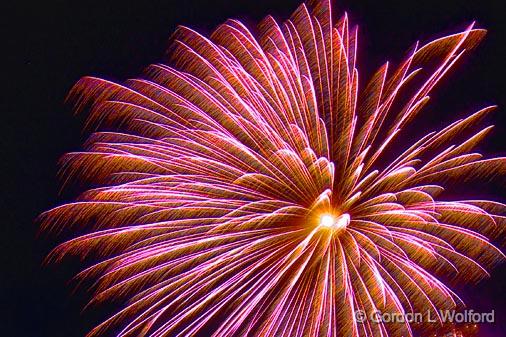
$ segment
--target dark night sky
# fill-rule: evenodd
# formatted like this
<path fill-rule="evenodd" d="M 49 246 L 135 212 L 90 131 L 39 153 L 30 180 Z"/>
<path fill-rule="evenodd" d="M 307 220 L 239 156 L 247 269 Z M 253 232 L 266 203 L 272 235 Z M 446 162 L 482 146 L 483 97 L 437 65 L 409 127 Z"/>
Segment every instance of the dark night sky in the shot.
<path fill-rule="evenodd" d="M 57 242 L 56 238 L 36 237 L 38 225 L 34 220 L 41 212 L 71 199 L 75 194 L 68 192 L 58 195 L 57 160 L 66 152 L 78 150 L 86 135 L 81 132 L 81 123 L 63 103 L 66 93 L 82 75 L 95 75 L 118 81 L 139 74 L 145 65 L 162 60 L 169 36 L 179 23 L 207 34 L 218 24 L 231 17 L 240 19 L 251 27 L 268 13 L 279 19 L 287 18 L 302 0 L 207 1 L 203 0 L 157 1 L 140 0 L 134 3 L 114 2 L 101 3 L 57 1 L 43 1 L 36 5 L 26 2 L 2 9 L 6 16 L 1 25 L 9 30 L 2 35 L 2 54 L 8 58 L 2 65 L 4 83 L 8 85 L 6 102 L 2 102 L 2 152 L 4 195 L 1 200 L 1 267 L 0 286 L 1 336 L 65 337 L 82 336 L 103 317 L 104 312 L 80 313 L 87 294 L 80 290 L 73 296 L 67 282 L 79 268 L 75 260 L 58 266 L 41 267 L 42 259 Z M 368 74 L 387 59 L 398 61 L 417 39 L 424 41 L 464 27 L 473 20 L 490 31 L 485 41 L 439 88 L 424 116 L 421 128 L 440 126 L 488 104 L 497 104 L 501 106 L 491 119 L 498 127 L 482 150 L 487 153 L 505 154 L 506 100 L 504 81 L 504 61 L 506 57 L 506 23 L 500 1 L 414 1 L 344 0 L 335 2 L 335 10 L 348 12 L 353 22 L 360 24 L 359 70 Z M 498 323 L 481 327 L 481 336 L 506 336 L 506 268 L 505 264 L 494 271 L 490 280 L 483 281 L 477 287 L 463 289 L 463 297 L 474 310 L 490 311 L 495 308 Z M 504 193 L 492 185 L 477 191 L 484 195 L 493 194 L 504 203 Z"/>

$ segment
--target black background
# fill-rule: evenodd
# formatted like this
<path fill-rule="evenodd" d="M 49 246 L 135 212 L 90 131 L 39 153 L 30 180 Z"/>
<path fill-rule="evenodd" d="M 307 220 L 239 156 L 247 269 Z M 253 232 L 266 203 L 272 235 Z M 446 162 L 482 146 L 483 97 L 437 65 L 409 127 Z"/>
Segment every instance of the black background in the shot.
<path fill-rule="evenodd" d="M 87 294 L 80 290 L 73 296 L 67 282 L 79 268 L 75 261 L 56 266 L 41 266 L 43 258 L 58 241 L 54 238 L 36 237 L 38 226 L 34 220 L 41 212 L 71 199 L 72 193 L 58 194 L 57 161 L 64 152 L 79 150 L 86 135 L 80 131 L 82 120 L 74 116 L 64 102 L 68 90 L 82 75 L 94 75 L 116 80 L 134 76 L 150 63 L 162 61 L 168 38 L 178 24 L 187 25 L 202 33 L 209 34 L 216 25 L 231 17 L 240 19 L 251 28 L 268 13 L 279 20 L 287 18 L 301 0 L 206 1 L 202 0 L 160 1 L 140 0 L 134 3 L 120 2 L 94 3 L 88 2 L 46 1 L 35 4 L 21 2 L 2 9 L 4 14 L 1 53 L 8 58 L 2 65 L 3 82 L 8 88 L 3 91 L 7 98 L 1 108 L 3 131 L 0 138 L 3 146 L 1 181 L 4 185 L 0 216 L 2 248 L 0 270 L 0 336 L 82 336 L 103 317 L 104 312 L 80 313 Z M 463 28 L 473 20 L 490 31 L 485 40 L 471 57 L 457 67 L 439 88 L 418 126 L 422 129 L 432 129 L 489 104 L 499 104 L 499 108 L 491 120 L 498 126 L 482 150 L 487 153 L 504 154 L 506 100 L 503 69 L 506 58 L 506 25 L 500 1 L 406 1 L 343 0 L 335 2 L 334 12 L 348 11 L 352 21 L 360 26 L 359 63 L 362 79 L 386 60 L 399 61 L 409 47 L 418 39 L 425 41 Z M 492 272 L 492 278 L 474 287 L 462 289 L 463 297 L 473 309 L 487 311 L 495 309 L 497 323 L 480 327 L 480 336 L 506 336 L 506 297 L 505 293 L 506 269 L 504 264 Z M 504 193 L 493 185 L 477 192 L 496 195 L 496 199 L 504 201 Z"/>

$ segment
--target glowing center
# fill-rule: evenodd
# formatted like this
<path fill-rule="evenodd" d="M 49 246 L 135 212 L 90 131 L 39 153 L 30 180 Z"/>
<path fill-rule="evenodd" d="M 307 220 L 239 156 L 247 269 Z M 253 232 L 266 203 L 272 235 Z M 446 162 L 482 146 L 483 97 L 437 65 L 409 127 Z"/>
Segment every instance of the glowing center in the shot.
<path fill-rule="evenodd" d="M 320 220 L 320 225 L 326 227 L 331 227 L 335 224 L 335 220 L 333 216 L 326 214 L 322 216 Z"/>
<path fill-rule="evenodd" d="M 348 226 L 350 222 L 350 218 L 349 214 L 345 213 L 336 218 L 333 216 L 329 214 L 325 214 L 321 216 L 320 221 L 320 226 L 321 226 L 338 230 L 340 229 L 344 229 Z"/>

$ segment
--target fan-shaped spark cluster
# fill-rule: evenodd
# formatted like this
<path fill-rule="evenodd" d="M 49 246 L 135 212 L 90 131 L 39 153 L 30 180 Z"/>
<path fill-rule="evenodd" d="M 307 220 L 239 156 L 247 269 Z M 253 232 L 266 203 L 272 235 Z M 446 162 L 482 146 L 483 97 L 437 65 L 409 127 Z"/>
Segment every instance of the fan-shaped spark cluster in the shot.
<path fill-rule="evenodd" d="M 471 282 L 480 278 L 503 256 L 488 240 L 503 228 L 505 204 L 482 200 L 442 201 L 443 186 L 473 178 L 487 179 L 505 172 L 505 158 L 484 159 L 473 150 L 492 128 L 474 129 L 494 107 L 485 108 L 438 131 L 428 132 L 408 147 L 402 132 L 428 102 L 430 92 L 458 60 L 481 40 L 485 31 L 471 27 L 412 49 L 398 68 L 385 63 L 362 89 L 356 68 L 357 28 L 350 26 L 347 15 L 334 22 L 328 1 L 318 1 L 309 6 L 301 5 L 289 20 L 280 25 L 269 15 L 258 27 L 256 37 L 240 22 L 228 19 L 207 38 L 184 26 L 174 33 L 167 63 L 148 66 L 143 76 L 120 84 L 88 76 L 77 83 L 71 95 L 80 110 L 89 110 L 88 127 L 109 130 L 91 134 L 84 151 L 65 156 L 62 173 L 67 181 L 79 181 L 101 187 L 88 190 L 76 201 L 43 214 L 44 227 L 54 230 L 84 230 L 88 233 L 60 245 L 51 256 L 57 259 L 69 253 L 102 258 L 78 276 L 97 280 L 92 304 L 119 298 L 128 300 L 124 308 L 90 333 L 101 336 L 106 330 L 118 336 L 411 336 L 411 326 L 355 321 L 355 310 L 391 312 L 429 311 L 437 318 L 440 309 L 452 308 L 461 301 L 440 279 L 463 275 Z M 394 159 L 387 162 L 384 155 L 404 146 Z"/>

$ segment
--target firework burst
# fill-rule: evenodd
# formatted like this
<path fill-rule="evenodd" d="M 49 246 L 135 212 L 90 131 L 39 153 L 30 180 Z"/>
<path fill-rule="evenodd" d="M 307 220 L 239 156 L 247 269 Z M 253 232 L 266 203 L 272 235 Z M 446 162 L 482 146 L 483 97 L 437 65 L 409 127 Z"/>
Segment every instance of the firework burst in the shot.
<path fill-rule="evenodd" d="M 414 48 L 397 68 L 385 63 L 361 89 L 356 66 L 357 28 L 350 25 L 346 15 L 334 22 L 328 1 L 318 1 L 309 6 L 301 5 L 289 20 L 279 25 L 271 16 L 262 21 L 255 37 L 242 23 L 229 19 L 207 38 L 184 26 L 175 31 L 167 64 L 150 65 L 142 77 L 120 84 L 88 76 L 80 80 L 70 94 L 79 111 L 89 111 L 88 127 L 115 131 L 92 133 L 85 151 L 64 156 L 62 173 L 66 181 L 78 181 L 100 186 L 83 193 L 77 201 L 46 212 L 42 220 L 47 230 L 84 230 L 88 233 L 60 245 L 50 256 L 56 260 L 71 253 L 100 259 L 77 277 L 97 280 L 92 304 L 119 298 L 127 300 L 124 308 L 91 332 L 91 336 L 114 332 L 118 336 L 411 336 L 410 324 L 389 325 L 357 322 L 354 311 L 410 312 L 430 310 L 435 318 L 439 309 L 454 308 L 461 300 L 440 280 L 460 277 L 475 282 L 503 256 L 489 241 L 504 224 L 505 204 L 482 200 L 442 201 L 440 194 L 449 183 L 477 177 L 486 179 L 505 172 L 505 158 L 484 159 L 472 150 L 492 128 L 475 128 L 493 108 L 488 107 L 441 130 L 428 132 L 411 146 L 404 146 L 402 131 L 428 102 L 430 92 L 460 58 L 477 44 L 486 32 L 471 26 L 463 31 Z M 405 149 L 387 163 L 384 158 L 394 142 Z"/>

